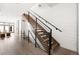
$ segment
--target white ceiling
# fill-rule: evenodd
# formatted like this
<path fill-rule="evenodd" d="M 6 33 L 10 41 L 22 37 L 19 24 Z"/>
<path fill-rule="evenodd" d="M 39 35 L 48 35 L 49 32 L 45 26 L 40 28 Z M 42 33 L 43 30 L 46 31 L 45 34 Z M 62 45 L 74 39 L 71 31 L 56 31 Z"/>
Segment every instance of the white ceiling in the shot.
<path fill-rule="evenodd" d="M 15 18 L 19 19 L 24 12 L 28 12 L 26 11 L 36 5 L 41 5 L 41 7 L 44 7 L 42 8 L 47 7 L 51 7 L 57 5 L 56 3 L 0 3 L 0 18 L 1 22 L 4 18 L 5 21 L 7 18 L 8 21 L 9 19 L 13 20 L 11 19 L 15 20 Z M 38 6 L 38 7 L 39 7 L 40 6 Z M 5 19 L 5 18 L 6 18 L 6 19 Z"/>
<path fill-rule="evenodd" d="M 32 6 L 36 4 L 30 3 L 23 4 L 17 3 L 2 3 L 4 4 L 0 4 L 1 9 L 0 10 L 1 12 L 6 14 L 9 15 L 14 15 L 12 16 L 17 15 L 19 15 L 17 14 L 21 15 L 21 13 L 25 11 L 25 13 L 27 9 L 32 7 Z"/>
<path fill-rule="evenodd" d="M 28 3 L 24 4 L 23 2 L 23 4 L 19 3 L 0 3 L 0 21 L 8 21 L 6 20 L 11 21 L 13 21 L 17 19 L 20 19 L 22 14 L 23 13 L 27 11 L 27 9 L 28 9 L 35 5 L 34 3 Z"/>

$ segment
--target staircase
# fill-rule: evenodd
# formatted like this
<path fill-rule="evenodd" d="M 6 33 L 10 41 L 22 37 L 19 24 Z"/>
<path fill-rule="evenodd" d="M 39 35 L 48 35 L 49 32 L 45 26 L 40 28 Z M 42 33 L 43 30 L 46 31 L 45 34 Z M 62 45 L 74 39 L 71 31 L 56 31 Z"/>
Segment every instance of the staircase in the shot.
<path fill-rule="evenodd" d="M 50 55 L 51 54 L 51 50 L 54 50 L 52 51 L 56 50 L 57 47 L 61 45 L 52 37 L 52 29 L 45 24 L 43 22 L 33 15 L 35 18 L 33 18 L 30 14 L 32 13 L 28 12 L 28 14 L 25 14 L 24 12 L 23 17 L 27 18 L 25 19 L 28 20 L 28 21 L 31 25 L 33 27 L 35 34 L 35 35 L 39 40 L 44 48 L 44 51 L 48 53 Z M 48 32 L 46 29 L 47 27 L 49 30 Z M 45 26 L 46 28 L 43 27 L 43 25 Z M 40 24 L 44 24 L 42 25 Z M 36 40 L 36 39 L 35 38 L 35 40 Z"/>

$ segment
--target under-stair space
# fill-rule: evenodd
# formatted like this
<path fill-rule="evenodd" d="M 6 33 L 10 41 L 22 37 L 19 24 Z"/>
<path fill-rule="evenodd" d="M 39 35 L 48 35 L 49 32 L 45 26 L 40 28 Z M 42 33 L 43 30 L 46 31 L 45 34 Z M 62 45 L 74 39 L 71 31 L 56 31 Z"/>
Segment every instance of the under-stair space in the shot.
<path fill-rule="evenodd" d="M 34 30 L 35 35 L 41 43 L 44 48 L 44 51 L 48 53 L 49 54 L 51 54 L 51 50 L 54 50 L 52 51 L 57 50 L 55 49 L 61 45 L 53 38 L 51 32 L 52 34 L 52 31 L 50 32 L 47 31 L 42 25 L 37 22 L 39 20 L 36 16 L 35 20 L 32 16 L 28 15 L 30 14 L 25 14 L 25 12 L 23 15 L 29 23 L 30 23 Z M 45 25 L 51 30 L 47 25 L 42 22 L 41 21 L 41 20 L 39 21 Z"/>

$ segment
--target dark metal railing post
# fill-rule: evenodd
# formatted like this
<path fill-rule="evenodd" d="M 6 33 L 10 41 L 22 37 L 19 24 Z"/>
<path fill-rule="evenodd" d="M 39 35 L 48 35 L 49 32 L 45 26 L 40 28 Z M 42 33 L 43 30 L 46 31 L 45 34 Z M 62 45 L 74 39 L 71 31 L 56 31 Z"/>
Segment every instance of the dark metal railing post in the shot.
<path fill-rule="evenodd" d="M 48 55 L 51 55 L 51 45 L 52 33 L 52 29 L 50 29 L 49 38 L 49 46 Z"/>
<path fill-rule="evenodd" d="M 28 21 L 29 23 L 29 16 L 30 12 L 28 12 L 28 17 L 27 15 Z M 28 30 L 28 44 L 29 42 L 29 28 Z"/>
<path fill-rule="evenodd" d="M 37 30 L 37 16 L 36 18 L 36 32 Z"/>
<path fill-rule="evenodd" d="M 29 29 L 28 31 L 28 44 L 29 42 Z"/>
<path fill-rule="evenodd" d="M 36 19 L 36 23 L 35 34 L 35 48 L 37 45 L 37 39 L 36 41 L 37 37 L 36 39 L 37 29 L 37 16 Z"/>
<path fill-rule="evenodd" d="M 28 12 L 28 21 L 29 23 L 29 18 L 30 12 Z"/>

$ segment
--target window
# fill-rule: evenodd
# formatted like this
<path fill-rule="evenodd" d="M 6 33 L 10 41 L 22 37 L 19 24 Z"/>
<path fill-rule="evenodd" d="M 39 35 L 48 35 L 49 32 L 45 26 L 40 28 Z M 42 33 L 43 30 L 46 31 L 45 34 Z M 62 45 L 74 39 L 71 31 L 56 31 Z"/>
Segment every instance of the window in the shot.
<path fill-rule="evenodd" d="M 0 32 L 4 32 L 4 26 L 0 26 Z"/>
<path fill-rule="evenodd" d="M 5 26 L 5 32 L 9 32 L 9 26 Z"/>
<path fill-rule="evenodd" d="M 13 33 L 14 31 L 14 25 L 10 23 L 0 23 L 0 32 L 8 32 Z"/>

